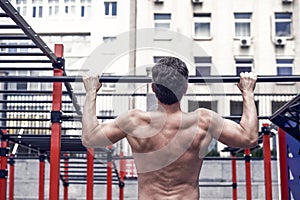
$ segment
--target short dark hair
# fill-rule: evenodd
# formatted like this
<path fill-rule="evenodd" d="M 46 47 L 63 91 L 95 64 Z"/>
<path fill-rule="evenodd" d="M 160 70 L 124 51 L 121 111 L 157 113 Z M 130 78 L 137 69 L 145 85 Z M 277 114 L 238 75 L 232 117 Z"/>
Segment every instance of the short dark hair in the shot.
<path fill-rule="evenodd" d="M 189 71 L 188 70 L 185 63 L 178 58 L 172 57 L 163 57 L 156 63 L 152 69 L 152 76 L 155 94 L 159 101 L 164 104 L 170 105 L 180 101 L 187 88 L 188 76 Z"/>

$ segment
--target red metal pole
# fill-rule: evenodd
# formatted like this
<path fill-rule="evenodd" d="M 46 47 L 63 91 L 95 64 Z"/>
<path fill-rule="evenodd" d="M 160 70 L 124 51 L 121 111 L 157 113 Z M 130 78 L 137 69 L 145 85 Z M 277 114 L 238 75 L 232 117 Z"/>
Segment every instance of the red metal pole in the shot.
<path fill-rule="evenodd" d="M 237 200 L 237 182 L 236 167 L 236 154 L 232 152 L 231 154 L 232 158 L 232 189 L 233 187 L 232 194 L 233 200 Z"/>
<path fill-rule="evenodd" d="M 124 199 L 124 185 L 125 169 L 125 162 L 123 158 L 124 158 L 124 155 L 122 151 L 120 153 L 120 171 L 119 173 L 120 177 L 119 192 L 119 199 L 122 200 Z"/>
<path fill-rule="evenodd" d="M 9 164 L 10 165 L 9 172 L 9 200 L 13 200 L 14 198 L 14 161 L 15 163 L 13 156 L 14 155 L 10 155 Z"/>
<path fill-rule="evenodd" d="M 63 187 L 64 185 L 64 200 L 68 200 L 68 185 L 69 187 L 68 181 L 69 183 L 68 178 L 68 170 L 69 162 L 68 164 L 69 158 L 69 157 L 68 153 L 65 153 L 64 156 L 64 179 L 65 181 Z"/>
<path fill-rule="evenodd" d="M 39 165 L 39 200 L 44 200 L 44 196 L 45 180 L 45 157 L 44 153 L 41 153 L 39 157 L 39 162 L 40 160 Z"/>
<path fill-rule="evenodd" d="M 107 162 L 107 200 L 112 200 L 112 151 L 111 153 L 112 146 L 110 146 L 108 147 Z"/>
<path fill-rule="evenodd" d="M 93 191 L 94 173 L 94 149 L 92 148 L 88 148 L 87 151 L 87 187 L 86 192 L 87 200 L 93 200 Z"/>
<path fill-rule="evenodd" d="M 50 182 L 49 199 L 54 200 L 58 200 L 59 198 L 59 180 L 60 154 L 61 132 L 61 124 L 59 120 L 58 120 L 53 121 L 52 119 L 51 136 L 50 161 Z M 60 82 L 54 82 L 53 85 L 52 107 L 52 111 L 53 115 L 59 115 L 58 113 L 61 111 L 62 103 L 62 83 Z M 62 57 L 63 55 L 63 45 L 61 44 L 56 44 L 55 47 L 55 53 L 57 57 Z M 54 76 L 61 76 L 64 74 L 63 73 L 62 69 L 58 66 L 58 67 L 54 69 Z M 57 120 L 57 116 L 55 117 Z"/>
<path fill-rule="evenodd" d="M 270 141 L 270 133 L 268 129 L 269 124 L 263 124 L 262 131 L 264 135 L 263 136 L 263 143 L 264 161 L 264 166 L 265 184 L 265 193 L 266 191 L 265 198 L 267 200 L 272 200 L 272 186 L 271 167 L 271 160 Z"/>
<path fill-rule="evenodd" d="M 251 161 L 250 149 L 245 149 L 245 164 L 246 180 L 246 198 L 247 200 L 251 200 L 252 199 L 251 182 L 251 166 L 250 159 Z"/>
<path fill-rule="evenodd" d="M 288 175 L 287 160 L 287 151 L 286 138 L 284 130 L 278 128 L 278 132 L 279 150 L 279 163 L 280 171 L 281 197 L 282 200 L 289 199 L 288 179 Z"/>
<path fill-rule="evenodd" d="M 0 200 L 6 200 L 7 184 L 7 159 L 8 155 L 7 154 L 5 155 L 1 155 L 1 159 L 0 168 L 1 172 L 0 183 Z M 8 146 L 8 142 L 6 138 L 2 138 L 0 144 L 1 149 L 5 150 Z"/>

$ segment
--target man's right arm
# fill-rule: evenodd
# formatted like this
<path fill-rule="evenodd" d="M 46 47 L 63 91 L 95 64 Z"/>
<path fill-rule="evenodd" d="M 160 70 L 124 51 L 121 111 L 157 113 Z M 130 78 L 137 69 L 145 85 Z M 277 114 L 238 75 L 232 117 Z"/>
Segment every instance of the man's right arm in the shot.
<path fill-rule="evenodd" d="M 221 118 L 217 114 L 212 112 L 211 115 L 212 116 L 210 121 L 212 129 L 208 131 L 213 135 L 214 139 L 215 138 L 226 145 L 234 147 L 247 148 L 253 147 L 257 145 L 258 135 L 258 121 L 256 107 L 254 99 L 254 91 L 257 77 L 252 73 L 242 73 L 238 86 L 242 94 L 243 100 L 243 113 L 239 124 L 231 120 Z"/>

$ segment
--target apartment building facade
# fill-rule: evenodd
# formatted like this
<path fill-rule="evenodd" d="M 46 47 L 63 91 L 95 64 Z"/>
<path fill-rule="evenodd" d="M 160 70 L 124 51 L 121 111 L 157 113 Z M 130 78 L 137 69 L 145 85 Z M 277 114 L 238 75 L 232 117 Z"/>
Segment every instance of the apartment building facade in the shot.
<path fill-rule="evenodd" d="M 228 75 L 234 76 L 244 71 L 254 71 L 259 75 L 291 75 L 300 73 L 300 41 L 299 37 L 300 31 L 300 6 L 298 1 L 292 0 L 267 0 L 263 1 L 247 0 L 212 1 L 202 0 L 109 0 L 11 0 L 15 7 L 47 44 L 50 48 L 56 43 L 63 43 L 65 47 L 66 70 L 70 76 L 85 68 L 94 51 L 100 54 L 99 58 L 110 62 L 99 61 L 100 65 L 104 63 L 109 66 L 99 66 L 100 72 L 117 75 L 149 75 L 149 68 L 162 56 L 176 55 L 187 62 L 191 75 L 198 76 Z M 225 116 L 240 115 L 242 111 L 242 101 L 238 90 L 234 84 L 190 84 L 187 96 L 182 101 L 183 111 L 191 111 L 199 107 L 206 107 L 214 110 Z M 260 94 L 256 98 L 259 115 L 268 116 L 299 92 L 299 83 L 271 83 L 257 85 L 256 92 Z M 99 115 L 117 115 L 129 108 L 147 109 L 147 99 L 145 95 L 138 98 L 122 98 L 109 96 L 101 99 L 97 104 Z M 150 91 L 148 85 L 134 86 L 121 86 L 108 84 L 103 87 L 103 93 L 142 93 Z M 19 75 L 32 75 L 31 72 L 10 72 Z M 6 49 L 0 51 L 22 51 L 14 48 Z M 43 86 L 35 86 L 36 89 L 43 89 Z M 23 89 L 31 89 L 29 84 Z M 219 149 L 223 148 L 221 144 Z"/>

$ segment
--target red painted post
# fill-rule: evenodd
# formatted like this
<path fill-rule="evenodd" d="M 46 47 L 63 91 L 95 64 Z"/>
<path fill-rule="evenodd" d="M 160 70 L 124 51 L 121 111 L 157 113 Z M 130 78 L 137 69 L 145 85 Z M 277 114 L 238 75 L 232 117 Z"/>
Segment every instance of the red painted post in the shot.
<path fill-rule="evenodd" d="M 112 200 L 112 151 L 111 153 L 112 146 L 110 146 L 108 147 L 107 158 L 107 200 Z"/>
<path fill-rule="evenodd" d="M 45 180 L 45 158 L 46 158 L 44 153 L 41 153 L 39 157 L 39 200 L 44 200 Z"/>
<path fill-rule="evenodd" d="M 68 181 L 69 183 L 68 178 L 68 170 L 69 162 L 68 164 L 69 159 L 69 155 L 70 154 L 66 153 L 64 155 L 64 179 L 65 181 L 63 187 L 64 185 L 64 200 L 68 200 L 68 188 L 69 184 Z"/>
<path fill-rule="evenodd" d="M 234 153 L 232 152 L 231 154 L 232 158 L 231 156 L 232 160 L 232 189 L 233 187 L 232 194 L 233 200 L 237 200 L 237 182 L 236 167 L 236 153 Z"/>
<path fill-rule="evenodd" d="M 61 112 L 62 102 L 62 83 L 60 82 L 54 82 L 53 84 L 52 107 L 52 114 L 56 116 L 56 120 L 51 119 L 52 123 L 51 132 L 51 137 L 50 160 L 50 180 L 49 199 L 54 200 L 58 200 L 59 198 L 59 178 L 60 170 L 59 172 L 60 164 L 60 155 L 61 133 L 61 125 L 60 120 L 57 120 L 60 110 Z M 61 44 L 56 44 L 55 47 L 55 53 L 57 57 L 61 58 L 63 55 L 63 45 Z M 53 66 L 55 67 L 54 72 L 54 76 L 62 76 L 63 72 L 60 66 Z"/>
<path fill-rule="evenodd" d="M 284 130 L 278 128 L 278 132 L 279 150 L 279 163 L 280 171 L 281 197 L 282 200 L 287 199 L 289 199 L 288 180 L 288 176 L 287 161 L 287 151 L 286 138 Z"/>
<path fill-rule="evenodd" d="M 6 200 L 7 184 L 7 159 L 8 155 L 7 154 L 5 155 L 1 155 L 1 160 L 0 167 L 2 177 L 1 175 L 0 179 L 0 200 Z M 2 137 L 0 144 L 1 149 L 4 150 L 8 147 L 8 143 L 7 139 Z"/>
<path fill-rule="evenodd" d="M 9 172 L 9 200 L 13 200 L 14 198 L 14 161 L 15 163 L 14 158 L 14 156 L 12 155 L 10 155 L 9 164 L 10 165 Z"/>
<path fill-rule="evenodd" d="M 87 151 L 87 187 L 86 192 L 87 200 L 93 200 L 93 191 L 94 173 L 94 149 L 92 148 L 88 148 Z"/>
<path fill-rule="evenodd" d="M 119 200 L 123 200 L 124 198 L 124 184 L 125 170 L 125 166 L 124 155 L 122 151 L 120 153 L 120 171 L 119 173 L 120 177 L 119 192 Z"/>
<path fill-rule="evenodd" d="M 247 200 L 251 200 L 252 198 L 251 181 L 251 164 L 250 162 L 251 158 L 250 149 L 245 149 L 245 164 L 246 180 L 246 198 Z"/>
<path fill-rule="evenodd" d="M 265 184 L 265 193 L 266 191 L 265 198 L 267 200 L 272 200 L 272 187 L 271 168 L 271 160 L 270 141 L 270 131 L 268 130 L 269 124 L 263 124 L 262 131 L 264 135 L 263 136 L 263 143 L 264 161 L 264 166 Z"/>

